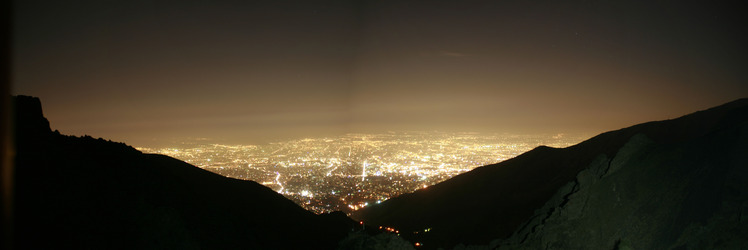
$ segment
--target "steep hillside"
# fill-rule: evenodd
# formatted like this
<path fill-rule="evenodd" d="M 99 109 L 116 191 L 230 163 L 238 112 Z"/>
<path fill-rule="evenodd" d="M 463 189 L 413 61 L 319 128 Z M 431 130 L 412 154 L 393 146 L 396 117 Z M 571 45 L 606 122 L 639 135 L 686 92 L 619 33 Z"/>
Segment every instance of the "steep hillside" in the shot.
<path fill-rule="evenodd" d="M 736 148 L 745 145 L 745 137 L 740 136 L 748 119 L 748 99 L 742 99 L 715 108 L 698 112 L 676 119 L 642 124 L 602 134 L 574 146 L 562 149 L 539 147 L 515 158 L 494 165 L 484 166 L 434 186 L 395 198 L 353 213 L 352 218 L 363 220 L 369 224 L 384 225 L 400 229 L 404 238 L 423 243 L 425 247 L 450 247 L 460 244 L 487 244 L 493 239 L 510 237 L 514 232 L 529 220 L 543 217 L 535 212 L 558 195 L 562 187 L 568 189 L 572 187 L 580 171 L 591 166 L 605 165 L 618 157 L 617 152 L 636 135 L 642 135 L 661 147 L 675 147 L 662 151 L 678 150 L 676 145 L 703 145 L 710 148 L 720 143 L 702 144 L 703 141 L 720 140 L 713 137 L 721 133 L 733 133 L 733 137 L 727 136 L 731 141 L 727 141 L 721 149 L 731 152 L 741 152 Z M 708 155 L 690 154 L 696 159 L 707 161 L 721 155 Z M 678 158 L 676 162 L 687 161 L 691 158 Z M 647 169 L 664 168 L 655 164 Z M 698 185 L 689 188 L 699 190 Z M 649 192 L 643 188 L 642 193 Z M 672 206 L 680 205 L 673 202 Z"/>
<path fill-rule="evenodd" d="M 50 130 L 49 123 L 42 115 L 41 106 L 38 98 L 19 96 L 14 98 L 16 113 L 16 155 L 15 159 L 16 199 L 16 247 L 23 249 L 195 249 L 333 249 L 353 228 L 355 223 L 341 213 L 315 215 L 268 188 L 254 182 L 228 178 L 211 173 L 167 156 L 144 154 L 126 145 L 89 137 L 64 136 Z"/>
<path fill-rule="evenodd" d="M 748 245 L 748 222 L 745 217 L 748 207 L 748 135 L 748 122 L 738 126 L 717 130 L 710 134 L 687 141 L 672 143 L 657 143 L 643 134 L 635 135 L 611 158 L 601 155 L 587 168 L 579 173 L 575 180 L 562 188 L 524 225 L 510 239 L 492 242 L 501 249 L 692 249 L 737 249 Z"/>

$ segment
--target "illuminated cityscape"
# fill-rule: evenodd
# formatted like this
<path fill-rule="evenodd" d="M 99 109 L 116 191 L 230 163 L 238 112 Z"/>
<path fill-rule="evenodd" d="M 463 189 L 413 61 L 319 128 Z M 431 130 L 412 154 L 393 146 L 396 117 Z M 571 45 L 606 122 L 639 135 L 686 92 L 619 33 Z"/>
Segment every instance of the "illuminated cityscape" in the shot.
<path fill-rule="evenodd" d="M 500 162 L 518 155 L 540 145 L 555 147 L 566 147 L 582 141 L 588 137 L 561 134 L 553 135 L 523 135 L 431 132 L 391 132 L 382 134 L 349 134 L 337 137 L 309 138 L 257 145 L 225 145 L 200 141 L 183 142 L 178 146 L 163 148 L 136 148 L 145 153 L 154 153 L 168 155 L 207 170 L 232 178 L 255 181 L 271 188 L 309 210 L 318 213 L 341 211 L 349 213 L 368 205 L 381 202 L 389 198 L 430 186 L 477 167 Z"/>

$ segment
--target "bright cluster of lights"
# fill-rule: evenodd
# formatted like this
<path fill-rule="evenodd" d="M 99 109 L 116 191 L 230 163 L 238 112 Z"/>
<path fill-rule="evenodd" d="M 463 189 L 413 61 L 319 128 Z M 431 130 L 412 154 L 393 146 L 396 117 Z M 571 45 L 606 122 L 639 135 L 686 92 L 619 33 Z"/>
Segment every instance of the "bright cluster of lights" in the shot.
<path fill-rule="evenodd" d="M 490 135 L 471 133 L 406 132 L 377 134 L 349 134 L 337 137 L 310 138 L 258 145 L 227 145 L 212 143 L 182 143 L 180 147 L 158 148 L 137 148 L 143 152 L 165 154 L 217 173 L 234 178 L 256 181 L 273 189 L 306 208 L 317 213 L 336 211 L 352 212 L 372 204 L 379 203 L 398 195 L 427 187 L 479 166 L 496 163 L 515 156 L 540 145 L 563 147 L 574 144 L 585 138 L 580 136 L 542 135 Z"/>
<path fill-rule="evenodd" d="M 400 233 L 400 231 L 394 228 L 381 226 L 378 228 L 381 230 L 383 230 L 387 232 L 398 234 Z"/>

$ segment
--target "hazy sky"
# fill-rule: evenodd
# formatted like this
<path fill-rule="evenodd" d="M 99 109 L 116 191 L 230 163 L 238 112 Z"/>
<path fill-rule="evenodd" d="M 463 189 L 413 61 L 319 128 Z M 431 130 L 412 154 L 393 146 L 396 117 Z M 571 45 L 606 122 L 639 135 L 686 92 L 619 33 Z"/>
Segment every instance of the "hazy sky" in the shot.
<path fill-rule="evenodd" d="M 601 132 L 652 120 L 668 119 L 743 97 L 748 97 L 748 80 L 745 19 L 742 7 L 710 1 L 478 1 L 214 1 L 140 0 L 48 1 L 28 0 L 15 2 L 12 93 L 39 96 L 53 128 L 67 134 L 102 137 L 139 146 L 176 137 L 208 137 L 248 143 L 277 138 L 391 130 L 447 130 L 522 133 L 549 132 Z"/>

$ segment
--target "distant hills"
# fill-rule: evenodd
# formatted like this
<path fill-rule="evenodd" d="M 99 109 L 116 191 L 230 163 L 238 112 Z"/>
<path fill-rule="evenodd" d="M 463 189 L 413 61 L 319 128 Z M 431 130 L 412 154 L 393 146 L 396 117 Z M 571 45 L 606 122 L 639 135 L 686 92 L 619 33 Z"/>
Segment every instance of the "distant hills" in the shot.
<path fill-rule="evenodd" d="M 601 134 L 577 145 L 561 149 L 542 146 L 507 161 L 478 168 L 433 186 L 400 196 L 355 212 L 351 217 L 364 221 L 369 233 L 380 226 L 396 231 L 411 244 L 386 233 L 372 236 L 360 232 L 360 225 L 342 213 L 315 215 L 268 188 L 254 182 L 227 178 L 163 155 L 144 154 L 124 144 L 90 137 L 67 136 L 51 130 L 37 97 L 19 96 L 12 98 L 15 111 L 15 247 L 22 249 L 405 249 L 415 247 L 423 249 L 449 248 L 465 249 L 734 249 L 748 246 L 748 98 L 671 120 L 651 122 Z"/>
<path fill-rule="evenodd" d="M 400 196 L 355 212 L 350 216 L 370 224 L 381 225 L 398 229 L 404 238 L 423 244 L 424 248 L 473 246 L 479 249 L 671 249 L 734 248 L 748 246 L 748 111 L 748 99 L 743 99 L 671 120 L 651 122 L 601 134 L 577 145 L 561 149 L 542 146 L 507 161 L 479 168 L 428 188 Z"/>
<path fill-rule="evenodd" d="M 340 241 L 358 225 L 342 213 L 315 215 L 270 189 L 254 182 L 227 178 L 163 155 L 144 154 L 124 144 L 88 137 L 65 136 L 51 130 L 48 122 L 43 116 L 39 99 L 26 96 L 13 97 L 15 111 L 16 145 L 15 168 L 15 246 L 20 249 L 335 249 Z"/>

